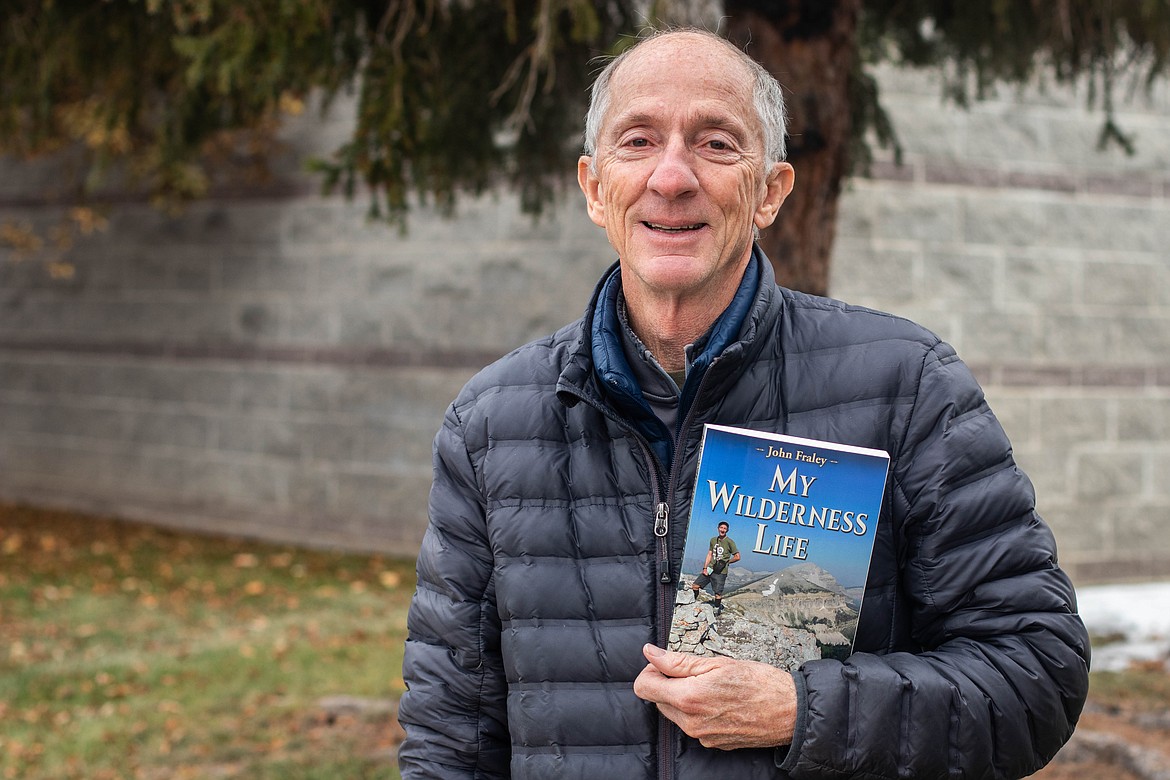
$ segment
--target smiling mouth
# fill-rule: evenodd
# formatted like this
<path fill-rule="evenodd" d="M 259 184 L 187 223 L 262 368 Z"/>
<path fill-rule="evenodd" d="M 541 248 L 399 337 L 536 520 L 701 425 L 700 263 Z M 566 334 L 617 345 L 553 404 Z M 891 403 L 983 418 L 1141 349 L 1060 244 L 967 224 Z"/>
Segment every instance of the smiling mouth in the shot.
<path fill-rule="evenodd" d="M 675 226 L 664 225 L 643 220 L 642 224 L 652 230 L 667 233 L 683 233 L 698 230 L 704 227 L 706 223 L 697 223 L 689 225 Z"/>

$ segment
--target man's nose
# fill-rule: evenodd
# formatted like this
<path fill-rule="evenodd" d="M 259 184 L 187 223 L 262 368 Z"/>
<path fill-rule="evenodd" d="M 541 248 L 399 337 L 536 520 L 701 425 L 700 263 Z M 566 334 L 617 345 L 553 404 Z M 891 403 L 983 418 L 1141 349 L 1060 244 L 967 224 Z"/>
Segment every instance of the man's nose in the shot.
<path fill-rule="evenodd" d="M 674 199 L 692 193 L 699 187 L 693 167 L 693 156 L 687 145 L 680 140 L 673 140 L 662 149 L 647 185 L 651 190 L 668 199 Z"/>

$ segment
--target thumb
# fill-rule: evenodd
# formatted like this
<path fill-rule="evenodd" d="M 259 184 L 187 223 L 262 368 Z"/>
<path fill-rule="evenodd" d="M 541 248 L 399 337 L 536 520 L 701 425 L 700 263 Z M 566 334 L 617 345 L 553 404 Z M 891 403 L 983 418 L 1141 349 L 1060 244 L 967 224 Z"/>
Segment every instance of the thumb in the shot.
<path fill-rule="evenodd" d="M 686 677 L 695 676 L 712 670 L 718 664 L 714 658 L 701 657 L 691 654 L 665 650 L 652 644 L 646 644 L 643 648 L 644 655 L 649 663 L 658 671 L 666 677 Z"/>

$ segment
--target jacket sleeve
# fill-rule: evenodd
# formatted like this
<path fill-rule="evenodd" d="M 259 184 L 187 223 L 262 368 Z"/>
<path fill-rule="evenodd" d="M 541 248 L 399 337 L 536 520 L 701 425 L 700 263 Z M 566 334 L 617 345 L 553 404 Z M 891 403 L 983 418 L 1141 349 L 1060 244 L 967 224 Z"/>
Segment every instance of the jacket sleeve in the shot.
<path fill-rule="evenodd" d="M 463 437 L 456 407 L 450 407 L 434 443 L 434 475 L 429 504 L 429 524 L 423 540 L 417 564 L 418 585 L 408 614 L 408 632 L 403 661 L 403 676 L 408 690 L 400 701 L 399 719 L 407 734 L 398 754 L 401 774 L 404 780 L 507 777 L 510 752 L 507 736 L 506 688 L 500 650 L 500 627 L 492 579 L 493 558 L 487 537 L 483 496 Z"/>
<path fill-rule="evenodd" d="M 947 344 L 937 344 L 927 355 L 903 445 L 892 467 L 892 515 L 899 530 L 901 603 L 909 605 L 915 652 L 858 653 L 846 661 L 812 661 L 801 668 L 807 691 L 807 732 L 783 762 L 793 778 L 1019 778 L 1045 765 L 1071 735 L 1087 694 L 1089 645 L 1070 581 L 1057 565 L 1054 537 L 1035 511 L 1032 485 L 1014 463 L 1009 442 L 973 377 Z"/>

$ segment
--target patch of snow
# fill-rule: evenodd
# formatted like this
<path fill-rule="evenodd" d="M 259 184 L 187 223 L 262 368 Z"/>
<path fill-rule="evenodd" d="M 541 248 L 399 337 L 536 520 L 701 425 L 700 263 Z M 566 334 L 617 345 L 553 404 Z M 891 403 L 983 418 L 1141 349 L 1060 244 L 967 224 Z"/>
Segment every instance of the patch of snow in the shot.
<path fill-rule="evenodd" d="M 1162 662 L 1170 665 L 1170 582 L 1148 582 L 1089 586 L 1077 588 L 1078 610 L 1090 633 L 1096 639 L 1107 638 L 1111 641 L 1096 642 L 1092 649 L 1092 669 L 1096 671 L 1118 671 L 1135 662 Z"/>

